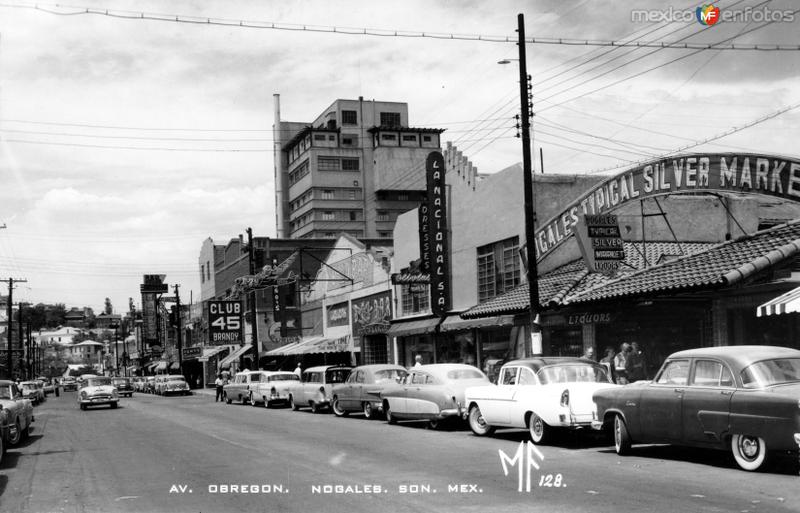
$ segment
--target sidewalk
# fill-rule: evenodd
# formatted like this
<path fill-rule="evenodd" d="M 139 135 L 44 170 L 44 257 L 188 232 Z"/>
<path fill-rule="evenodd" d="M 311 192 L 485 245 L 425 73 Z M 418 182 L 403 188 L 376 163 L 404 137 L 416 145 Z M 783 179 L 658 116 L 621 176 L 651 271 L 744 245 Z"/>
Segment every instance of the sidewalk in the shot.
<path fill-rule="evenodd" d="M 211 397 L 215 397 L 216 393 L 215 388 L 197 388 L 199 389 L 194 389 L 193 388 L 192 393 L 198 395 L 206 395 Z"/>

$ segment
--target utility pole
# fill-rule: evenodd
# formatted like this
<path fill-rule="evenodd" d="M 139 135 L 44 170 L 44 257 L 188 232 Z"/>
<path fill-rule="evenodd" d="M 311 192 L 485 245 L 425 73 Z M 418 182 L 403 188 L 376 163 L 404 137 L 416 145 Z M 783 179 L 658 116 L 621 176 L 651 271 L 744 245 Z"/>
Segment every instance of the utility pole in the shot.
<path fill-rule="evenodd" d="M 13 350 L 12 352 L 13 342 L 12 332 L 13 324 L 13 287 L 15 282 L 20 283 L 24 283 L 28 280 L 9 278 L 0 280 L 0 282 L 7 282 L 9 290 L 7 308 L 7 367 L 8 379 L 13 379 Z"/>
<path fill-rule="evenodd" d="M 178 357 L 179 368 L 179 372 L 183 373 L 182 366 L 182 337 L 181 314 L 181 306 L 179 292 L 179 284 L 174 284 L 174 290 L 176 302 L 176 337 Z"/>
<path fill-rule="evenodd" d="M 251 337 L 253 357 L 251 366 L 251 370 L 257 370 L 259 357 L 258 336 L 257 307 L 257 295 L 255 289 L 248 294 L 249 298 L 251 318 Z M 247 227 L 248 243 L 249 275 L 255 275 L 255 252 L 252 232 L 252 228 Z"/>
<path fill-rule="evenodd" d="M 521 12 L 518 16 L 519 81 L 520 89 L 521 123 L 521 132 L 523 159 L 524 199 L 525 229 L 528 266 L 527 270 L 528 276 L 530 309 L 529 307 L 531 338 L 531 353 L 537 355 L 542 354 L 541 333 L 537 318 L 539 308 L 538 273 L 535 237 L 535 225 L 536 219 L 533 189 L 533 175 L 531 157 L 530 115 L 529 103 L 530 99 L 530 78 L 527 73 L 526 64 L 526 47 L 524 21 L 524 16 Z"/>
<path fill-rule="evenodd" d="M 20 369 L 21 373 L 25 379 L 29 379 L 32 377 L 27 375 L 27 369 L 24 368 L 24 360 L 22 356 L 24 352 L 23 331 L 23 320 L 22 316 L 24 303 L 19 301 L 18 306 L 18 336 L 19 348 L 21 352 L 20 361 Z"/>

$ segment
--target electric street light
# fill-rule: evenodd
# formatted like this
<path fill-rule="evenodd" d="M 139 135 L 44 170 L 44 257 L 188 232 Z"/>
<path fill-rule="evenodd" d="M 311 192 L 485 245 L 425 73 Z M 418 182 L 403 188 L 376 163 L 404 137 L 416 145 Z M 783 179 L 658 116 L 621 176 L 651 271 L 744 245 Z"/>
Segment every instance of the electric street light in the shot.
<path fill-rule="evenodd" d="M 531 337 L 531 353 L 535 355 L 542 355 L 542 342 L 538 316 L 539 307 L 538 274 L 535 241 L 535 211 L 531 157 L 530 117 L 529 100 L 530 78 L 527 73 L 526 66 L 526 47 L 524 27 L 524 16 L 520 13 L 518 17 L 518 41 L 519 59 L 501 59 L 498 64 L 508 64 L 513 60 L 517 60 L 519 65 L 520 105 L 521 109 L 520 120 L 523 160 L 524 202 L 527 271 L 529 288 L 529 321 Z"/>

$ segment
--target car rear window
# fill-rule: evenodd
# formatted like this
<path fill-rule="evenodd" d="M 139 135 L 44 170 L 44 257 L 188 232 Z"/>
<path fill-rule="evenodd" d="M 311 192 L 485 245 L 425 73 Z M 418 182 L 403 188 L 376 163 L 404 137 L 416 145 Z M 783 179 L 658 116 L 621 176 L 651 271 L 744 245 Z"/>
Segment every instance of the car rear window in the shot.
<path fill-rule="evenodd" d="M 448 371 L 446 375 L 448 379 L 456 380 L 463 379 L 478 379 L 485 378 L 484 374 L 480 370 L 476 369 L 457 369 Z"/>
<path fill-rule="evenodd" d="M 604 366 L 580 363 L 572 363 L 570 364 L 564 364 L 547 366 L 540 369 L 537 373 L 541 384 L 556 383 L 590 382 L 608 383 L 609 379 Z"/>
<path fill-rule="evenodd" d="M 295 380 L 299 380 L 298 376 L 294 374 L 283 374 L 279 375 L 275 375 L 269 376 L 267 377 L 267 381 L 278 381 Z"/>
<path fill-rule="evenodd" d="M 344 383 L 350 373 L 350 369 L 333 369 L 326 372 L 326 383 Z"/>
<path fill-rule="evenodd" d="M 392 382 L 399 381 L 407 375 L 407 371 L 396 369 L 388 369 L 375 372 L 375 383 Z"/>
<path fill-rule="evenodd" d="M 779 384 L 800 381 L 800 358 L 779 358 L 755 363 L 744 369 L 741 373 L 743 384 L 745 388 L 759 388 Z"/>

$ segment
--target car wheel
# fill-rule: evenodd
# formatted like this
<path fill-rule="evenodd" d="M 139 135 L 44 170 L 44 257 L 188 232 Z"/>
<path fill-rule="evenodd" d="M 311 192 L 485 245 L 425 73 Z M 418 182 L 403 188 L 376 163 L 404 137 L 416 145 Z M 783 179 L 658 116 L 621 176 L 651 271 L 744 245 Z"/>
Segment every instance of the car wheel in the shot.
<path fill-rule="evenodd" d="M 371 402 L 370 401 L 366 401 L 363 406 L 363 412 L 366 419 L 372 419 L 374 415 L 374 410 Z"/>
<path fill-rule="evenodd" d="M 289 405 L 293 411 L 298 411 L 299 409 L 299 407 L 295 402 L 293 398 L 294 397 L 290 395 L 289 400 Z"/>
<path fill-rule="evenodd" d="M 532 442 L 535 444 L 545 444 L 550 437 L 551 427 L 546 424 L 543 419 L 534 413 L 532 413 L 529 420 L 529 430 Z"/>
<path fill-rule="evenodd" d="M 476 404 L 469 410 L 468 421 L 470 427 L 474 434 L 478 436 L 484 436 L 492 434 L 495 430 L 495 428 L 487 423 L 482 416 L 480 409 Z"/>
<path fill-rule="evenodd" d="M 232 400 L 227 396 L 227 393 L 223 393 L 223 397 L 227 405 L 228 404 L 232 404 Z"/>
<path fill-rule="evenodd" d="M 443 425 L 443 421 L 438 419 L 432 419 L 428 421 L 428 428 L 433 430 L 437 430 Z"/>
<path fill-rule="evenodd" d="M 742 470 L 753 471 L 757 470 L 763 465 L 767 458 L 767 448 L 765 442 L 762 438 L 754 436 L 736 434 L 731 437 L 731 448 L 736 462 Z"/>
<path fill-rule="evenodd" d="M 334 397 L 332 404 L 332 408 L 333 412 L 336 416 L 341 417 L 347 416 L 348 412 L 344 409 L 342 408 L 340 403 L 338 397 Z"/>
<path fill-rule="evenodd" d="M 629 453 L 631 448 L 631 440 L 625 423 L 621 415 L 615 415 L 613 427 L 615 450 L 618 455 L 624 455 Z"/>
<path fill-rule="evenodd" d="M 386 419 L 389 424 L 394 424 L 398 423 L 396 418 L 393 414 L 390 407 L 388 401 L 384 403 L 384 410 Z"/>
<path fill-rule="evenodd" d="M 9 445 L 15 445 L 20 442 L 21 436 L 21 428 L 20 423 L 18 418 L 15 423 L 10 427 L 9 431 L 9 435 L 8 439 Z"/>

